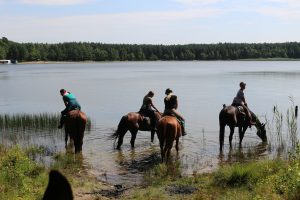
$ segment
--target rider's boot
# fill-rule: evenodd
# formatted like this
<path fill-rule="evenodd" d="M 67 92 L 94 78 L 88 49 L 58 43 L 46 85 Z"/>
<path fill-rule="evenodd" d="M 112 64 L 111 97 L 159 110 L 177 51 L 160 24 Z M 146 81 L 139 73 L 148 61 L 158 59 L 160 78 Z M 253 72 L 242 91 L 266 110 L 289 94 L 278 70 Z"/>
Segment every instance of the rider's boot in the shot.
<path fill-rule="evenodd" d="M 60 120 L 59 124 L 58 129 L 62 129 L 64 124 L 65 119 L 64 121 L 65 118 L 63 114 L 60 119 Z"/>

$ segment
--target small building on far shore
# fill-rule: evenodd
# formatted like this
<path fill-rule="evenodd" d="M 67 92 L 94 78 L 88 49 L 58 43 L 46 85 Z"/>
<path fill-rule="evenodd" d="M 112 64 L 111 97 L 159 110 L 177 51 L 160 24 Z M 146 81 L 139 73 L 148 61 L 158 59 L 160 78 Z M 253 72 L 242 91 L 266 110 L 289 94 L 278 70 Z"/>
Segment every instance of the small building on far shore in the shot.
<path fill-rule="evenodd" d="M 0 60 L 0 64 L 11 64 L 11 60 Z"/>
<path fill-rule="evenodd" d="M 0 64 L 16 64 L 19 62 L 16 60 L 0 60 Z"/>

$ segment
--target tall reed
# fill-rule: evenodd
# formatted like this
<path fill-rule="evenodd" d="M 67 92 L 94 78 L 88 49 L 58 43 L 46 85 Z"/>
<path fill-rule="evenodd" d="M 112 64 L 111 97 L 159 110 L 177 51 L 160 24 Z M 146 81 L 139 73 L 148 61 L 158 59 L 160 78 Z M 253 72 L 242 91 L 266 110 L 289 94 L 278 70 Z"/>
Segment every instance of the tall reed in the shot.
<path fill-rule="evenodd" d="M 295 151 L 296 146 L 299 141 L 298 134 L 297 122 L 296 109 L 293 98 L 289 97 L 291 103 L 290 107 L 286 110 L 286 115 L 284 116 L 282 112 L 280 112 L 277 106 L 274 106 L 273 113 L 273 121 L 272 119 L 273 125 L 271 129 L 274 134 L 275 133 L 276 137 L 277 147 L 278 153 L 281 153 L 285 151 L 286 153 Z M 273 132 L 273 126 L 275 126 L 275 131 Z M 285 119 L 285 123 L 283 123 L 283 122 L 284 117 Z"/>
<path fill-rule="evenodd" d="M 272 119 L 273 123 L 275 120 L 275 126 L 276 140 L 279 147 L 283 147 L 284 146 L 282 134 L 283 128 L 282 129 L 283 125 L 283 114 L 278 110 L 278 106 L 276 104 L 273 109 L 273 121 Z"/>
<path fill-rule="evenodd" d="M 0 130 L 11 130 L 9 129 L 18 130 L 32 130 L 36 129 L 56 130 L 58 126 L 60 118 L 60 113 L 42 113 L 34 114 L 19 113 L 15 114 L 0 114 Z M 91 119 L 89 117 L 88 120 L 86 128 L 87 131 L 90 131 L 92 127 Z"/>
<path fill-rule="evenodd" d="M 291 143 L 292 148 L 295 149 L 298 141 L 297 134 L 297 120 L 295 110 L 295 106 L 294 102 L 293 97 L 289 97 L 291 102 L 291 106 L 290 107 L 287 111 L 286 117 L 287 127 L 287 131 L 289 140 Z"/>

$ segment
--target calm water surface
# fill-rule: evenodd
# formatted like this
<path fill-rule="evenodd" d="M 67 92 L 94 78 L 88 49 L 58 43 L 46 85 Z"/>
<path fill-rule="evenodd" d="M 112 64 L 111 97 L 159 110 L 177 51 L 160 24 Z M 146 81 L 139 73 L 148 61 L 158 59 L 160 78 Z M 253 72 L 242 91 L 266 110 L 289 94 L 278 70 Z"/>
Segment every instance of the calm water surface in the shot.
<path fill-rule="evenodd" d="M 84 162 L 92 166 L 94 172 L 101 179 L 113 183 L 134 183 L 139 181 L 144 171 L 159 161 L 160 157 L 157 137 L 154 144 L 150 144 L 150 132 L 139 132 L 136 141 L 136 148 L 132 151 L 129 144 L 130 134 L 127 134 L 121 151 L 115 151 L 114 142 L 110 137 L 116 128 L 121 116 L 132 111 L 138 111 L 141 105 L 143 96 L 150 90 L 155 91 L 154 102 L 156 107 L 163 111 L 163 101 L 165 88 L 171 87 L 179 99 L 179 111 L 185 116 L 188 135 L 180 140 L 180 152 L 179 157 L 185 173 L 190 174 L 194 171 L 206 171 L 217 167 L 220 162 L 237 160 L 241 158 L 244 160 L 273 155 L 274 150 L 269 146 L 262 146 L 260 140 L 255 133 L 255 128 L 246 132 L 242 149 L 234 147 L 233 151 L 229 151 L 228 144 L 228 128 L 226 129 L 225 150 L 223 155 L 219 155 L 218 147 L 218 114 L 224 104 L 230 104 L 238 89 L 239 81 L 247 82 L 245 93 L 249 106 L 260 118 L 263 123 L 268 119 L 270 127 L 273 115 L 272 110 L 274 105 L 278 105 L 279 109 L 285 113 L 290 104 L 289 96 L 293 97 L 295 104 L 300 104 L 300 61 L 211 61 L 209 62 L 120 62 L 98 63 L 54 64 L 34 64 L 0 65 L 0 113 L 25 113 L 58 112 L 64 108 L 59 89 L 65 88 L 75 94 L 82 106 L 82 110 L 94 121 L 94 129 L 85 135 L 83 149 Z M 26 137 L 18 135 L 19 141 L 27 145 L 34 144 L 48 146 L 50 151 L 64 151 L 63 132 L 54 134 L 47 134 L 29 133 Z M 237 144 L 239 134 L 235 134 L 233 142 Z M 253 158 L 249 151 L 253 151 L 256 156 Z M 269 138 L 273 137 L 271 131 L 268 132 Z M 175 158 L 175 148 L 173 154 Z"/>

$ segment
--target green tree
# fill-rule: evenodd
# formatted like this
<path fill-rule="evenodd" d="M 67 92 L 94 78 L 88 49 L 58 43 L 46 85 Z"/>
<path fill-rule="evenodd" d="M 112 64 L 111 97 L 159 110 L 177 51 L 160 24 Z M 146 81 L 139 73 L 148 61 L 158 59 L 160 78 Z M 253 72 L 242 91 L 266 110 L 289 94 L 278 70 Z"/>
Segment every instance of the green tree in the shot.
<path fill-rule="evenodd" d="M 5 59 L 6 57 L 6 53 L 4 48 L 0 46 L 0 59 Z"/>

